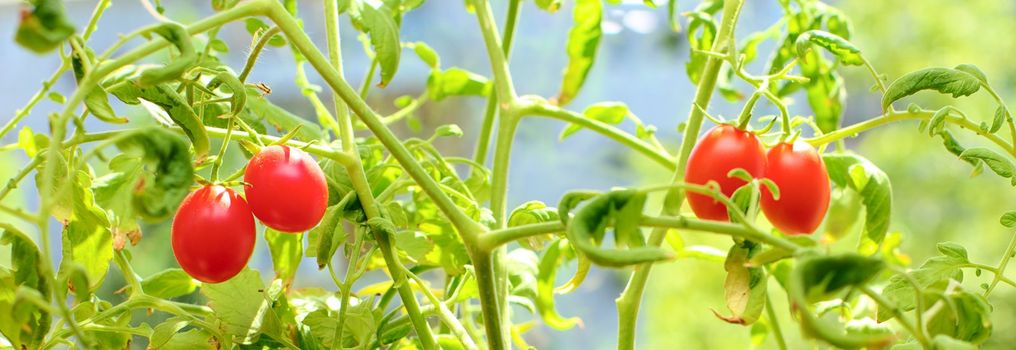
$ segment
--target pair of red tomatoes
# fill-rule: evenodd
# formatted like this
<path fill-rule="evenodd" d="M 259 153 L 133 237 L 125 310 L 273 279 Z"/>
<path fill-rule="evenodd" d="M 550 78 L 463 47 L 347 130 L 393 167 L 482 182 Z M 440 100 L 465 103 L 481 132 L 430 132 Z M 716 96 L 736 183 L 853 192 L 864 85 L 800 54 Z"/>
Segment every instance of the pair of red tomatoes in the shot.
<path fill-rule="evenodd" d="M 326 182 L 323 172 L 311 156 L 302 150 L 282 145 L 273 145 L 264 148 L 249 161 L 244 176 L 246 200 L 239 194 L 230 188 L 218 185 L 208 185 L 191 192 L 182 202 L 174 218 L 172 229 L 172 245 L 175 257 L 183 270 L 196 279 L 209 283 L 218 283 L 230 279 L 242 270 L 251 256 L 255 245 L 256 233 L 254 216 L 267 227 L 284 232 L 303 232 L 317 225 L 324 213 L 327 206 L 328 195 Z"/>
<path fill-rule="evenodd" d="M 720 125 L 708 131 L 693 149 L 688 160 L 685 182 L 695 184 L 705 184 L 711 181 L 717 182 L 723 195 L 730 196 L 740 187 L 746 184 L 744 180 L 727 175 L 732 169 L 743 168 L 755 178 L 769 178 L 779 189 L 779 199 L 775 198 L 766 186 L 762 186 L 761 209 L 772 225 L 787 234 L 810 234 L 822 223 L 830 201 L 830 188 L 827 170 L 817 151 L 807 143 L 780 143 L 766 152 L 756 134 L 728 125 Z M 729 220 L 726 206 L 704 194 L 688 193 L 688 202 L 698 218 L 722 221 Z"/>

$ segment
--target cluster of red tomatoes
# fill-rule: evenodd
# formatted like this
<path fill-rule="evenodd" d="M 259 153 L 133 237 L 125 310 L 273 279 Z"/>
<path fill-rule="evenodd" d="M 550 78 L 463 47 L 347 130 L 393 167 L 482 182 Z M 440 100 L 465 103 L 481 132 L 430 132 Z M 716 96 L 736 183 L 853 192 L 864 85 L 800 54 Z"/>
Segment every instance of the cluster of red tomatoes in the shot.
<path fill-rule="evenodd" d="M 685 182 L 695 184 L 704 184 L 715 180 L 724 195 L 730 196 L 740 187 L 747 183 L 743 179 L 727 176 L 731 170 L 739 168 L 746 170 L 754 178 L 768 178 L 779 188 L 779 196 L 774 196 L 766 186 L 762 186 L 761 209 L 773 226 L 786 234 L 811 234 L 822 222 L 830 202 L 830 185 L 827 171 L 821 158 L 815 148 L 805 142 L 781 143 L 766 151 L 756 134 L 728 125 L 720 125 L 708 131 L 693 149 L 688 160 Z M 688 201 L 695 215 L 703 219 L 724 221 L 728 220 L 727 206 L 707 195 L 689 192 Z"/>
<path fill-rule="evenodd" d="M 250 159 L 244 174 L 246 199 L 232 189 L 219 185 L 206 185 L 190 193 L 182 202 L 173 221 L 172 230 L 172 246 L 175 257 L 183 270 L 196 279 L 209 283 L 223 282 L 238 274 L 246 265 L 253 252 L 256 238 L 255 216 L 267 227 L 283 232 L 302 232 L 312 228 L 321 220 L 327 206 L 328 196 L 326 181 L 321 169 L 311 156 L 302 150 L 282 145 L 273 145 L 264 148 Z"/>

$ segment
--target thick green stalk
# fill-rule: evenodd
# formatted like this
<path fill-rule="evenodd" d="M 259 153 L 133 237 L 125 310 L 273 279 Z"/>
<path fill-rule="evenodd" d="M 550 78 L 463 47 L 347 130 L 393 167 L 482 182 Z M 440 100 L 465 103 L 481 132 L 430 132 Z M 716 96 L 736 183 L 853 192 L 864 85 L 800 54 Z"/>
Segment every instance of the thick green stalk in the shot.
<path fill-rule="evenodd" d="M 711 100 L 723 60 L 716 57 L 709 57 L 702 72 L 682 141 L 676 170 L 673 178 L 674 182 L 683 181 L 685 169 L 690 153 L 696 142 L 704 116 L 703 110 L 707 108 Z M 618 349 L 627 350 L 635 348 L 636 327 L 639 308 L 652 263 L 636 266 L 625 289 L 616 301 L 618 312 Z M 724 2 L 723 12 L 720 29 L 711 51 L 725 53 L 733 39 L 733 31 L 743 0 L 729 0 Z M 676 189 L 668 192 L 662 214 L 672 216 L 678 214 L 684 200 L 684 192 Z M 659 246 L 665 237 L 668 228 L 663 227 L 652 230 L 648 244 L 652 246 Z"/>
<path fill-rule="evenodd" d="M 432 199 L 441 212 L 446 215 L 468 244 L 474 241 L 477 233 L 486 229 L 474 221 L 459 208 L 454 203 L 441 189 L 435 180 L 431 178 L 408 150 L 386 125 L 381 120 L 380 116 L 374 112 L 349 84 L 339 76 L 338 72 L 329 64 L 328 60 L 316 47 L 294 18 L 285 11 L 281 4 L 269 1 L 266 13 L 280 28 L 292 45 L 306 57 L 309 62 L 327 83 L 389 151 L 421 189 Z"/>
<path fill-rule="evenodd" d="M 377 230 L 371 230 L 381 251 L 394 284 L 398 287 L 398 292 L 408 315 L 410 316 L 418 337 L 424 349 L 437 349 L 438 345 L 430 327 L 420 311 L 420 307 L 411 286 L 407 282 L 404 269 L 398 256 L 394 251 L 394 243 L 387 233 Z M 334 97 L 336 114 L 340 129 L 343 152 L 349 154 L 354 160 L 346 168 L 354 189 L 367 217 L 371 219 L 382 217 L 374 198 L 372 190 L 364 172 L 362 162 L 354 138 L 352 123 L 346 105 L 337 93 Z M 343 80 L 342 74 L 340 36 L 339 29 L 337 0 L 325 0 L 325 13 L 330 64 L 339 80 Z M 345 291 L 349 289 L 351 285 L 346 285 Z M 340 339 L 336 339 L 333 345 L 338 343 Z M 341 325 L 344 320 L 338 320 Z M 349 264 L 355 264 L 354 260 Z"/>
<path fill-rule="evenodd" d="M 486 162 L 490 139 L 492 135 L 498 102 L 496 94 L 491 94 L 488 98 L 484 112 L 484 116 L 479 137 L 478 137 L 473 159 L 476 163 L 483 164 Z M 510 0 L 508 7 L 508 11 L 502 38 L 502 51 L 506 59 L 509 57 L 514 35 L 514 30 L 518 21 L 518 15 L 521 5 L 521 0 Z"/>
<path fill-rule="evenodd" d="M 471 0 L 474 8 L 484 41 L 494 78 L 494 90 L 499 111 L 499 124 L 492 171 L 491 209 L 498 228 L 504 228 L 506 223 L 507 183 L 511 147 L 519 118 L 514 111 L 516 96 L 508 66 L 505 49 L 500 39 L 490 4 L 485 0 Z M 509 316 L 507 271 L 503 262 L 506 255 L 506 248 L 502 246 L 491 252 L 485 252 L 475 249 L 471 254 L 476 270 L 485 327 L 491 349 L 504 349 L 509 348 L 511 321 Z M 506 29 L 513 30 L 514 26 L 511 19 Z M 505 37 L 509 42 L 513 36 L 509 35 Z"/>

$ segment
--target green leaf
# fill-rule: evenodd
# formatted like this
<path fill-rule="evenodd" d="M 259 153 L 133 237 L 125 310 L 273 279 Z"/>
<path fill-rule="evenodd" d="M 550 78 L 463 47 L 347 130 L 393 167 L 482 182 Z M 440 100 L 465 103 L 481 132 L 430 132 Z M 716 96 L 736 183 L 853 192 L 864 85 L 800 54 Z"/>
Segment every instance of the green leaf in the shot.
<path fill-rule="evenodd" d="M 798 265 L 795 272 L 807 302 L 811 303 L 833 299 L 849 288 L 863 286 L 877 276 L 886 265 L 880 260 L 853 254 L 844 254 L 836 256 L 821 256 L 807 259 Z"/>
<path fill-rule="evenodd" d="M 556 221 L 560 219 L 556 208 L 546 206 L 543 202 L 537 201 L 530 201 L 524 203 L 512 210 L 508 217 L 507 226 L 512 227 L 547 222 Z M 534 236 L 518 241 L 524 246 L 530 249 L 537 250 L 543 247 L 543 243 L 551 238 L 548 234 L 539 236 Z"/>
<path fill-rule="evenodd" d="M 439 137 L 459 137 L 463 136 L 463 131 L 458 125 L 454 124 L 445 124 L 447 125 L 442 125 L 438 127 L 435 131 L 434 136 Z"/>
<path fill-rule="evenodd" d="M 277 278 L 282 280 L 287 284 L 291 283 L 295 275 L 303 256 L 303 233 L 284 233 L 268 228 L 265 232 L 265 239 L 268 244 L 275 272 Z"/>
<path fill-rule="evenodd" d="M 142 282 L 142 288 L 146 294 L 160 298 L 168 299 L 188 295 L 194 292 L 198 288 L 198 283 L 180 268 L 170 268 L 159 272 L 146 278 Z"/>
<path fill-rule="evenodd" d="M 962 159 L 968 161 L 982 161 L 994 172 L 998 175 L 1004 178 L 1009 178 L 1014 176 L 1014 167 L 1011 161 L 997 152 L 984 148 L 970 148 L 962 152 L 959 156 Z"/>
<path fill-rule="evenodd" d="M 260 326 L 264 314 L 262 310 L 268 307 L 263 291 L 265 287 L 257 270 L 246 269 L 232 278 L 222 283 L 202 285 L 201 292 L 209 299 L 209 305 L 223 325 L 223 331 L 229 335 L 244 338 L 252 331 L 256 331 Z"/>
<path fill-rule="evenodd" d="M 553 13 L 559 10 L 562 4 L 562 0 L 535 0 L 537 7 L 543 10 L 548 12 Z"/>
<path fill-rule="evenodd" d="M 938 249 L 943 254 L 927 259 L 919 268 L 909 272 L 910 276 L 920 288 L 924 289 L 940 283 L 945 282 L 961 273 L 961 267 L 969 262 L 964 249 L 956 243 L 946 242 L 938 244 Z M 888 284 L 881 293 L 903 311 L 913 310 L 916 306 L 916 298 L 913 286 L 909 280 L 901 276 L 896 275 L 891 278 Z M 878 308 L 877 319 L 880 323 L 894 317 L 892 310 Z"/>
<path fill-rule="evenodd" d="M 849 153 L 823 154 L 823 160 L 826 166 L 830 179 L 837 187 L 845 189 L 850 188 L 860 195 L 861 201 L 865 208 L 865 219 L 863 233 L 862 246 L 873 244 L 877 246 L 884 238 L 889 228 L 892 206 L 892 189 L 887 175 L 866 159 L 858 155 Z M 871 251 L 867 253 L 875 253 Z"/>
<path fill-rule="evenodd" d="M 154 328 L 148 344 L 149 348 L 156 349 L 160 349 L 169 342 L 172 337 L 189 324 L 187 319 L 180 317 L 173 317 L 161 323 Z"/>
<path fill-rule="evenodd" d="M 893 102 L 922 90 L 934 90 L 944 94 L 951 94 L 954 98 L 973 94 L 978 91 L 982 83 L 978 77 L 964 71 L 946 68 L 928 68 L 906 74 L 889 85 L 882 99 L 882 109 L 887 110 Z"/>
<path fill-rule="evenodd" d="M 745 325 L 749 325 L 758 321 L 765 306 L 767 285 L 768 279 L 762 266 L 748 267 L 748 262 L 762 247 L 758 244 L 746 240 L 740 243 L 736 243 L 731 247 L 723 266 L 727 274 L 724 285 L 726 304 L 728 309 L 732 312 L 732 316 L 722 316 L 716 313 L 718 317 L 729 323 Z"/>
<path fill-rule="evenodd" d="M 143 87 L 136 81 L 129 81 L 125 83 L 117 84 L 110 92 L 124 103 L 146 105 L 141 102 L 147 102 L 147 106 L 153 105 L 167 114 L 177 126 L 181 128 L 193 144 L 195 155 L 198 160 L 204 159 L 210 151 L 210 141 L 202 123 L 186 99 L 176 92 L 173 87 L 164 84 Z M 154 118 L 159 119 L 158 114 L 153 114 Z"/>
<path fill-rule="evenodd" d="M 559 238 L 549 244 L 539 261 L 536 285 L 537 292 L 534 301 L 544 323 L 555 330 L 567 330 L 582 324 L 581 319 L 576 317 L 566 318 L 561 316 L 556 309 L 554 299 L 556 278 L 558 269 L 567 262 L 575 258 L 575 254 L 565 238 Z"/>
<path fill-rule="evenodd" d="M 66 102 L 66 98 L 58 92 L 52 91 L 46 95 L 48 99 L 49 99 L 54 102 L 59 104 L 63 104 Z"/>
<path fill-rule="evenodd" d="M 346 318 L 343 324 L 344 330 L 340 348 L 365 348 L 375 339 L 375 330 L 379 329 L 379 316 L 372 311 L 373 299 L 364 299 L 352 298 L 349 302 L 349 307 L 346 313 Z M 304 318 L 303 323 L 309 328 L 312 335 L 319 340 L 321 345 L 331 348 L 334 344 L 338 316 L 327 309 L 320 309 L 310 313 Z"/>
<path fill-rule="evenodd" d="M 796 40 L 796 46 L 799 58 L 806 59 L 806 54 L 813 44 L 820 46 L 836 56 L 844 65 L 863 65 L 864 61 L 858 48 L 845 39 L 841 37 L 831 33 L 819 30 L 810 30 L 799 35 Z"/>
<path fill-rule="evenodd" d="M 375 8 L 368 3 L 363 3 L 359 8 L 359 12 L 353 14 L 352 19 L 357 29 L 369 35 L 371 46 L 380 65 L 381 73 L 381 79 L 377 86 L 384 88 L 388 84 L 395 74 L 399 64 L 401 52 L 401 46 L 399 28 L 390 11 L 387 7 Z"/>
<path fill-rule="evenodd" d="M 995 111 L 993 120 L 989 130 L 990 133 L 996 133 L 1002 126 L 1005 120 L 1006 115 L 1006 111 L 1003 106 L 999 106 Z"/>
<path fill-rule="evenodd" d="M 96 199 L 111 215 L 114 226 L 115 234 L 129 234 L 138 229 L 135 219 L 136 215 L 149 220 L 159 220 L 167 218 L 174 213 L 178 205 L 189 192 L 194 172 L 186 142 L 177 135 L 163 128 L 155 127 L 139 128 L 125 136 L 117 142 L 117 146 L 124 154 L 116 157 L 110 163 L 111 173 L 95 181 Z"/>
<path fill-rule="evenodd" d="M 596 52 L 602 36 L 601 22 L 603 15 L 603 5 L 601 0 L 576 0 L 573 12 L 573 24 L 568 36 L 566 47 L 568 62 L 563 74 L 562 84 L 556 99 L 556 103 L 561 106 L 566 105 L 574 99 L 583 85 L 590 70 L 595 60 Z"/>
<path fill-rule="evenodd" d="M 440 65 L 440 59 L 438 55 L 430 46 L 425 43 L 421 41 L 417 41 L 409 44 L 409 47 L 413 49 L 416 55 L 426 64 L 432 69 L 439 69 Z"/>
<path fill-rule="evenodd" d="M 600 102 L 589 106 L 583 112 L 584 117 L 608 124 L 615 125 L 620 124 L 630 112 L 626 104 L 619 102 Z M 570 124 L 560 133 L 559 140 L 563 140 L 583 128 L 575 124 Z"/>
<path fill-rule="evenodd" d="M 537 276 L 539 273 L 539 259 L 534 251 L 523 248 L 519 248 L 510 251 L 504 260 L 504 265 L 507 272 L 509 285 L 509 302 L 523 307 L 532 312 L 537 312 L 536 307 L 536 303 L 538 292 L 538 287 Z"/>
<path fill-rule="evenodd" d="M 308 239 L 307 248 L 305 251 L 306 256 L 311 257 L 317 257 L 318 269 L 323 269 L 331 259 L 339 243 L 343 240 L 345 233 L 341 226 L 341 209 L 338 205 L 334 205 L 327 208 L 323 217 L 319 224 L 309 231 L 307 235 Z M 334 237 L 339 233 L 343 233 L 341 237 Z"/>
<path fill-rule="evenodd" d="M 19 45 L 39 54 L 50 51 L 58 47 L 74 34 L 76 28 L 66 17 L 62 0 L 35 0 L 31 2 L 34 6 L 30 11 L 23 11 L 15 34 L 15 40 Z"/>
<path fill-rule="evenodd" d="M 982 295 L 969 292 L 958 286 L 955 291 L 945 293 L 947 307 L 939 308 L 927 321 L 927 331 L 931 336 L 945 335 L 951 338 L 978 345 L 984 343 L 990 336 L 992 332 L 991 312 L 993 308 Z"/>
<path fill-rule="evenodd" d="M 11 271 L 0 266 L 0 333 L 14 345 L 23 345 L 27 348 L 38 348 L 51 327 L 51 316 L 47 313 L 37 309 L 34 305 L 16 299 L 16 289 L 23 288 L 38 291 L 37 293 L 48 300 L 50 288 L 47 283 L 48 279 L 43 273 L 41 255 L 36 245 L 26 236 L 14 232 L 4 231 L 0 236 L 0 245 L 10 245 Z"/>
<path fill-rule="evenodd" d="M 656 247 L 634 246 L 633 242 L 637 241 L 641 235 L 636 226 L 632 231 L 631 222 L 639 220 L 634 214 L 641 215 L 641 206 L 645 201 L 645 194 L 635 190 L 617 190 L 593 198 L 577 212 L 567 225 L 567 237 L 574 247 L 579 250 L 594 263 L 604 266 L 617 267 L 670 259 L 674 257 L 669 251 Z M 601 248 L 607 227 L 613 220 L 617 226 L 615 230 L 615 248 Z M 568 209 L 574 204 L 559 206 Z M 563 211 L 561 217 L 566 217 L 568 211 Z M 638 204 L 631 207 L 625 208 L 630 203 Z M 623 249 L 623 245 L 628 245 L 629 249 Z"/>
<path fill-rule="evenodd" d="M 685 64 L 686 73 L 692 83 L 697 84 L 708 57 L 709 56 L 699 51 L 707 51 L 712 49 L 714 39 L 717 34 L 717 25 L 710 14 L 702 11 L 695 11 L 687 14 L 689 19 L 687 31 L 687 38 L 690 51 L 689 50 L 690 58 Z"/>
<path fill-rule="evenodd" d="M 109 221 L 103 210 L 97 206 L 91 188 L 92 177 L 84 171 L 79 171 L 72 180 L 71 189 L 74 198 L 73 217 L 65 226 L 62 236 L 62 250 L 63 254 L 60 268 L 61 272 L 69 268 L 71 264 L 80 264 L 85 270 L 94 291 L 103 281 L 113 256 L 112 234 L 109 229 Z"/>
<path fill-rule="evenodd" d="M 161 347 L 155 349 L 160 350 L 212 350 L 217 348 L 213 346 L 214 339 L 211 334 L 204 330 L 200 329 L 192 329 L 174 335 Z"/>
<path fill-rule="evenodd" d="M 814 113 L 816 123 L 822 132 L 831 132 L 839 127 L 843 113 L 843 107 L 846 97 L 845 83 L 839 73 L 832 68 L 832 63 L 824 59 L 816 52 L 809 52 L 807 58 L 800 66 L 803 76 L 810 80 L 804 85 L 809 105 Z"/>
<path fill-rule="evenodd" d="M 435 101 L 439 101 L 451 96 L 487 96 L 492 92 L 493 84 L 485 77 L 457 67 L 453 67 L 446 70 L 442 70 L 436 69 L 431 72 L 427 82 L 427 89 L 429 97 Z"/>
<path fill-rule="evenodd" d="M 986 85 L 988 84 L 986 75 L 975 65 L 971 64 L 959 64 L 954 69 L 965 72 L 974 76 L 979 80 Z"/>
<path fill-rule="evenodd" d="M 1000 223 L 1004 226 L 1009 228 L 1016 227 L 1016 211 L 1011 211 L 1002 215 L 1000 219 Z"/>
<path fill-rule="evenodd" d="M 933 348 L 936 350 L 975 350 L 979 348 L 978 346 L 959 340 L 950 337 L 945 335 L 936 335 L 932 340 Z"/>

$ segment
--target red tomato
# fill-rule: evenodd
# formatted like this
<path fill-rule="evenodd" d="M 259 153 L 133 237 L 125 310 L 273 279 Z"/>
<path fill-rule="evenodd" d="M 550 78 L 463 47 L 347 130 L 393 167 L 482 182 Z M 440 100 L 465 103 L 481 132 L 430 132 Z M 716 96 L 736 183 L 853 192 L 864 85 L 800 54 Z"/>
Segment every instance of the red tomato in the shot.
<path fill-rule="evenodd" d="M 268 227 L 283 232 L 302 232 L 315 227 L 324 214 L 329 199 L 325 177 L 320 167 L 311 156 L 302 150 L 283 145 L 273 145 L 264 148 L 250 160 L 244 175 L 246 197 L 250 204 L 254 215 Z"/>
<path fill-rule="evenodd" d="M 693 149 L 688 160 L 685 182 L 704 185 L 710 181 L 716 181 L 720 186 L 721 191 L 725 196 L 730 196 L 740 187 L 748 183 L 741 179 L 728 177 L 728 173 L 733 169 L 742 168 L 754 177 L 760 177 L 764 174 L 766 160 L 762 144 L 754 134 L 729 125 L 719 125 L 706 132 Z M 697 217 L 710 220 L 727 221 L 728 217 L 726 206 L 710 197 L 705 195 L 688 192 L 688 201 Z"/>
<path fill-rule="evenodd" d="M 173 221 L 171 236 L 173 252 L 180 266 L 194 278 L 207 283 L 218 283 L 228 280 L 243 270 L 252 254 L 255 244 L 256 235 L 254 219 L 247 203 L 241 196 L 231 189 L 220 186 L 205 186 L 189 194 L 182 202 L 178 209 Z"/>
<path fill-rule="evenodd" d="M 768 151 L 765 176 L 778 186 L 780 195 L 778 200 L 774 199 L 767 187 L 762 185 L 761 210 L 775 227 L 787 234 L 808 234 L 813 232 L 821 223 L 826 213 L 830 200 L 830 187 L 828 175 L 825 165 L 814 147 L 804 142 L 799 142 L 792 144 L 782 143 Z"/>

